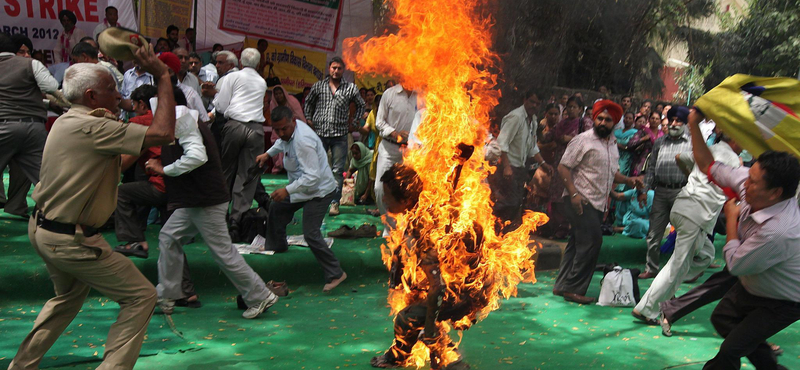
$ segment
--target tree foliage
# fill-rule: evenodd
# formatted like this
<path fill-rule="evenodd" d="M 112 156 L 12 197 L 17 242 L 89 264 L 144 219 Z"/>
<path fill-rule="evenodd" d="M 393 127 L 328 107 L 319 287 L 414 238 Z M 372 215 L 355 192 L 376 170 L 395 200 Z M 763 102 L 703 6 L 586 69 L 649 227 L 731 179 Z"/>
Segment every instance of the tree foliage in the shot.
<path fill-rule="evenodd" d="M 693 52 L 693 63 L 702 66 L 713 65 L 711 72 L 705 79 L 706 86 L 715 86 L 728 76 L 738 73 L 743 73 L 764 76 L 796 76 L 800 67 L 800 0 L 750 0 L 747 15 L 732 15 L 733 20 L 722 24 L 728 26 L 716 35 L 699 35 L 701 41 L 692 47 Z"/>

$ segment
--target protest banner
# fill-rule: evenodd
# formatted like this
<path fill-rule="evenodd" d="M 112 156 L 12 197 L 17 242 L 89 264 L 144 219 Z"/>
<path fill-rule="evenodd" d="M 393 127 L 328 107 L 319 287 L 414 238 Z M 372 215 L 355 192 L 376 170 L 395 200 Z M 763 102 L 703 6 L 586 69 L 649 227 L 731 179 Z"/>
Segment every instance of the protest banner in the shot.
<path fill-rule="evenodd" d="M 42 50 L 45 55 L 45 61 L 49 64 L 54 62 L 52 50 L 56 47 L 63 32 L 63 28 L 58 18 L 58 13 L 65 9 L 73 11 L 77 19 L 76 27 L 88 36 L 92 36 L 96 26 L 104 21 L 105 8 L 110 5 L 117 7 L 119 15 L 119 24 L 129 28 L 135 27 L 132 4 L 130 0 L 0 0 L 0 32 L 11 34 L 22 34 L 31 39 L 35 50 Z"/>
<path fill-rule="evenodd" d="M 184 34 L 185 29 L 189 27 L 192 23 L 192 17 L 194 2 L 193 0 L 150 0 L 139 2 L 140 12 L 140 31 L 143 35 L 152 39 L 152 43 L 155 44 L 156 40 L 161 37 L 166 38 L 166 30 L 169 25 L 174 25 L 178 27 L 180 35 Z"/>
<path fill-rule="evenodd" d="M 356 85 L 360 88 L 375 89 L 377 94 L 381 94 L 387 89 L 395 84 L 396 84 L 396 80 L 390 77 L 380 75 L 368 74 L 361 74 L 355 76 L 355 81 Z"/>
<path fill-rule="evenodd" d="M 303 88 L 312 86 L 316 82 L 323 79 L 327 73 L 326 66 L 326 53 L 274 43 L 270 43 L 268 48 L 265 52 L 268 61 L 274 64 L 273 70 L 275 74 L 281 81 L 281 85 L 290 93 L 297 93 L 302 92 Z M 244 46 L 255 48 L 257 44 L 257 39 L 246 38 Z M 264 77 L 268 76 L 269 65 L 261 72 Z"/>
<path fill-rule="evenodd" d="M 287 42 L 312 48 L 330 51 L 335 51 L 341 18 L 342 0 L 222 0 L 222 9 L 219 26 L 221 30 L 262 38 L 279 42 Z"/>

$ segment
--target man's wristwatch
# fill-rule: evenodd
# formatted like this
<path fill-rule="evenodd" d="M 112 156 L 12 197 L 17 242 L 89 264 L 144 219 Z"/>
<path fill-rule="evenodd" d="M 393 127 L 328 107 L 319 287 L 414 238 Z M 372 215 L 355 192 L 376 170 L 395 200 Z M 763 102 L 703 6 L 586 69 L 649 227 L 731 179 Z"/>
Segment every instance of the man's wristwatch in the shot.
<path fill-rule="evenodd" d="M 572 197 L 570 198 L 574 198 L 580 194 L 577 192 L 576 192 L 570 196 Z"/>

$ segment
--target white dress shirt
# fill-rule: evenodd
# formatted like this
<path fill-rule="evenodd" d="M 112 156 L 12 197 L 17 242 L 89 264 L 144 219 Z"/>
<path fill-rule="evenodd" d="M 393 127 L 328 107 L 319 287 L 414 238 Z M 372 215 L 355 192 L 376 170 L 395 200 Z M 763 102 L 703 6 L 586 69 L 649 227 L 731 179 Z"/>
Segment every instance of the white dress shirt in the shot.
<path fill-rule="evenodd" d="M 53 76 L 59 85 L 63 82 L 63 78 L 66 70 L 70 65 L 69 61 L 60 63 L 54 64 L 47 68 L 48 72 Z"/>
<path fill-rule="evenodd" d="M 183 84 L 195 90 L 198 94 L 202 94 L 202 89 L 201 91 L 200 83 L 198 77 L 191 73 L 192 72 L 187 72 L 186 75 L 182 81 L 179 81 Z"/>
<path fill-rule="evenodd" d="M 218 92 L 213 101 L 216 112 L 223 114 L 227 118 L 242 122 L 265 122 L 263 110 L 264 106 L 264 98 L 267 88 L 264 78 L 257 73 L 253 68 L 248 67 L 236 72 L 226 74 L 225 78 L 221 81 L 218 87 Z"/>
<path fill-rule="evenodd" d="M 672 207 L 672 213 L 683 216 L 692 221 L 707 233 L 711 233 L 726 200 L 726 196 L 720 188 L 709 181 L 703 170 L 696 166 L 692 152 L 687 152 L 679 154 L 679 159 L 686 167 L 693 168 L 687 183 L 678 195 Z M 737 168 L 741 165 L 738 156 L 727 143 L 721 142 L 709 148 L 715 161 L 726 165 L 732 168 Z"/>
<path fill-rule="evenodd" d="M 336 190 L 337 184 L 328 162 L 327 154 L 318 135 L 304 122 L 296 119 L 296 127 L 291 139 L 287 143 L 279 138 L 267 152 L 271 158 L 283 152 L 284 156 L 283 163 L 288 175 L 289 183 L 285 188 L 290 195 L 290 203 L 304 202 L 316 198 L 321 198 Z"/>
<path fill-rule="evenodd" d="M 417 93 L 413 92 L 409 95 L 405 92 L 400 84 L 398 84 L 386 90 L 385 89 L 376 118 L 376 127 L 381 137 L 385 138 L 389 138 L 392 133 L 396 131 L 410 131 L 417 110 L 422 107 L 417 98 Z M 390 144 L 392 140 L 390 139 L 386 144 Z M 382 140 L 382 146 L 384 141 Z"/>
<path fill-rule="evenodd" d="M 52 93 L 58 89 L 59 83 L 51 74 L 49 70 L 38 60 L 30 58 L 35 79 L 40 90 L 46 93 Z M 14 53 L 6 52 L 0 53 L 0 57 L 7 56 L 14 56 Z"/>
<path fill-rule="evenodd" d="M 512 167 L 520 168 L 524 167 L 527 159 L 534 156 L 539 153 L 536 135 L 538 124 L 538 118 L 534 115 L 529 117 L 523 105 L 513 110 L 504 117 L 501 124 L 500 133 L 498 134 L 497 143 L 501 151 L 506 153 L 508 157 L 509 163 Z"/>
<path fill-rule="evenodd" d="M 210 119 L 207 114 L 204 114 L 206 110 L 203 103 L 202 99 L 196 91 L 190 87 L 178 81 L 177 85 L 181 90 L 186 98 L 189 109 L 191 109 L 203 114 L 198 115 L 201 122 L 208 122 Z"/>

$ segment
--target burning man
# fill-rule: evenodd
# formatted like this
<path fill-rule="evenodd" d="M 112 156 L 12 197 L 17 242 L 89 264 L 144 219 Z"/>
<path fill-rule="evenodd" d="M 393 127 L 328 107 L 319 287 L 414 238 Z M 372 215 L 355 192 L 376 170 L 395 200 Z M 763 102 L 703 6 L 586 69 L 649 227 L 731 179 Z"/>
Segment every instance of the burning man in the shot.
<path fill-rule="evenodd" d="M 427 295 L 411 303 L 397 314 L 394 324 L 394 332 L 395 338 L 392 347 L 383 354 L 372 358 L 371 365 L 378 368 L 387 368 L 402 367 L 411 355 L 412 347 L 421 340 L 430 350 L 431 369 L 454 370 L 469 369 L 469 365 L 461 359 L 455 350 L 455 345 L 446 334 L 439 329 L 437 322 L 450 320 L 454 322 L 463 318 L 468 312 L 470 302 L 467 298 L 454 301 L 443 300 L 445 285 L 441 277 L 439 260 L 436 248 L 424 248 L 425 239 L 421 237 L 419 230 L 415 228 L 407 240 L 410 249 L 416 252 L 420 261 L 419 266 L 424 272 L 426 280 L 414 287 L 422 291 L 427 290 Z M 387 211 L 396 214 L 412 209 L 417 203 L 423 186 L 421 181 L 414 170 L 401 164 L 394 164 L 381 175 L 383 191 L 383 201 Z M 393 265 L 390 285 L 394 286 L 398 285 L 400 267 Z M 456 353 L 457 358 L 446 358 L 441 349 L 447 349 L 451 354 Z"/>
<path fill-rule="evenodd" d="M 604 213 L 608 208 L 608 197 L 612 190 L 614 183 L 623 183 L 631 187 L 641 187 L 641 180 L 624 176 L 618 170 L 619 155 L 615 139 L 611 134 L 613 127 L 623 115 L 622 108 L 611 100 L 601 100 L 594 104 L 592 114 L 595 124 L 593 130 L 583 132 L 570 141 L 559 165 L 558 172 L 565 185 L 563 212 L 571 225 L 570 235 L 552 294 L 563 296 L 565 300 L 583 304 L 594 303 L 594 298 L 585 296 L 597 261 L 602 243 L 601 225 Z"/>

